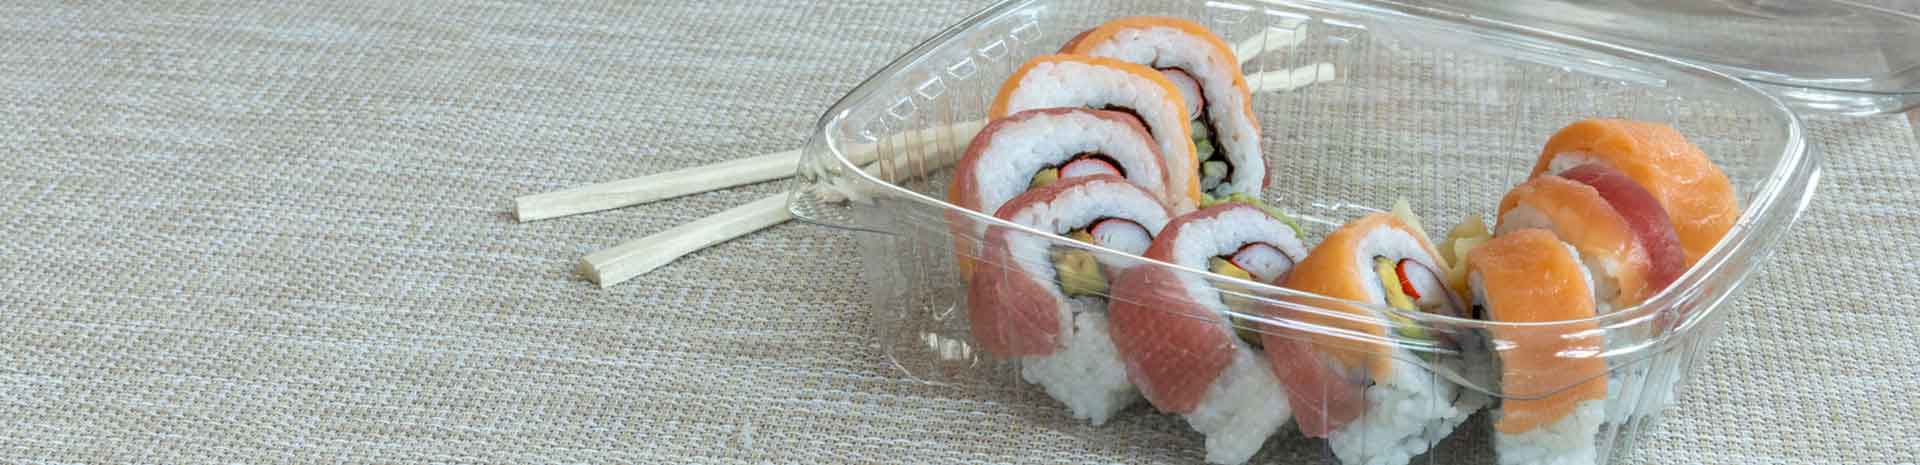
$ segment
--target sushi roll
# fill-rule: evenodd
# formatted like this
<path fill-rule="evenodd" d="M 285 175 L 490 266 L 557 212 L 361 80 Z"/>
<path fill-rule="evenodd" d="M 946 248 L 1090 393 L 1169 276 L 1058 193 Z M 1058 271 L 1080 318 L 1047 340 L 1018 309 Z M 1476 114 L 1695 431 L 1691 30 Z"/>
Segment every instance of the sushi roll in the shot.
<path fill-rule="evenodd" d="M 1577 122 L 1556 133 L 1548 142 L 1533 170 L 1536 179 L 1558 177 L 1593 188 L 1630 227 L 1649 255 L 1648 291 L 1636 299 L 1601 300 L 1598 311 L 1604 314 L 1651 297 L 1670 285 L 1716 245 L 1739 217 L 1739 208 L 1729 179 L 1709 158 L 1671 127 L 1653 123 L 1623 120 L 1598 119 Z M 1676 391 L 1675 380 L 1647 380 L 1651 374 L 1673 369 L 1654 365 L 1675 363 L 1678 359 L 1669 357 L 1623 367 L 1609 380 L 1607 422 L 1623 424 L 1633 421 L 1635 416 L 1673 403 Z M 1662 312 L 1654 316 L 1654 324 L 1638 326 L 1636 330 L 1611 333 L 1607 342 L 1610 347 L 1640 344 L 1644 339 L 1656 336 L 1656 328 L 1669 328 L 1685 317 L 1684 313 Z M 1563 240 L 1575 245 L 1590 263 L 1605 262 L 1575 239 L 1583 234 L 1558 223 L 1551 228 Z M 1614 270 L 1589 265 L 1604 296 Z M 1666 227 L 1674 230 L 1671 241 L 1664 236 Z M 1588 223 L 1592 220 L 1569 220 L 1568 224 Z M 1526 220 L 1508 228 L 1525 227 Z"/>
<path fill-rule="evenodd" d="M 1494 446 L 1500 465 L 1590 465 L 1596 462 L 1596 437 L 1604 418 L 1608 392 L 1607 363 L 1597 356 L 1605 350 L 1596 324 L 1586 320 L 1596 316 L 1600 278 L 1589 274 L 1577 248 L 1563 243 L 1553 233 L 1540 229 L 1524 229 L 1500 235 L 1469 252 L 1466 262 L 1474 301 L 1486 320 L 1510 323 L 1570 322 L 1546 326 L 1501 326 L 1490 329 L 1491 363 L 1496 364 L 1500 389 L 1506 396 L 1493 411 Z"/>
<path fill-rule="evenodd" d="M 1228 316 L 1232 311 L 1253 312 L 1243 297 L 1218 291 L 1203 276 L 1158 265 L 1129 268 L 1115 283 L 1109 314 L 1113 340 L 1131 379 L 1149 401 L 1161 411 L 1183 415 L 1194 429 L 1206 436 L 1206 461 L 1218 464 L 1244 464 L 1291 416 L 1286 396 L 1259 347 L 1258 334 L 1239 332 Z M 1149 258 L 1242 280 L 1277 284 L 1307 253 L 1296 229 L 1278 214 L 1250 204 L 1230 203 L 1204 209 L 1173 219 L 1144 253 Z"/>
<path fill-rule="evenodd" d="M 1110 58 L 1151 67 L 1162 72 L 1182 94 L 1192 129 L 1191 133 L 1196 149 L 1197 171 L 1201 192 L 1214 198 L 1236 193 L 1258 194 L 1267 185 L 1266 168 L 1260 144 L 1260 128 L 1251 106 L 1251 93 L 1238 59 L 1230 46 L 1202 25 L 1183 19 L 1164 17 L 1131 17 L 1111 21 L 1084 32 L 1064 46 L 1060 53 Z"/>
<path fill-rule="evenodd" d="M 1552 175 L 1535 177 L 1514 188 L 1501 200 L 1495 236 L 1523 229 L 1546 229 L 1578 250 L 1595 281 L 1594 293 L 1600 300 L 1600 314 L 1635 305 L 1663 289 L 1684 271 L 1684 257 L 1674 231 L 1662 209 L 1641 189 L 1613 173 L 1596 166 L 1583 166 L 1567 173 L 1588 183 Z M 1603 194 L 1596 186 L 1609 188 L 1611 195 Z"/>
<path fill-rule="evenodd" d="M 1404 321 L 1406 317 L 1372 307 L 1313 301 L 1319 311 L 1346 315 L 1308 312 L 1280 307 L 1269 310 L 1273 317 L 1315 325 L 1326 329 L 1310 332 L 1272 325 L 1262 335 L 1264 350 L 1287 391 L 1297 424 L 1305 436 L 1325 438 L 1342 464 L 1403 465 L 1445 437 L 1488 400 L 1485 396 L 1436 379 L 1415 361 L 1422 358 L 1398 344 L 1355 340 L 1334 330 L 1370 336 L 1375 340 L 1402 340 L 1447 344 L 1412 324 L 1383 324 Z M 1443 281 L 1447 269 L 1423 232 L 1391 214 L 1377 213 L 1352 221 L 1328 236 L 1287 276 L 1286 287 L 1331 298 L 1389 307 L 1395 311 L 1461 315 L 1465 305 Z M 1428 360 L 1437 364 L 1457 364 L 1450 360 Z"/>
<path fill-rule="evenodd" d="M 991 214 L 1019 194 L 1065 179 L 1102 174 L 1118 175 L 1166 203 L 1173 194 L 1167 188 L 1163 162 L 1153 139 L 1137 119 L 1120 112 L 1074 108 L 1050 108 L 1024 111 L 996 120 L 978 132 L 956 164 L 954 179 L 949 188 L 948 201 L 962 208 Z M 984 236 L 986 224 L 949 211 L 948 220 L 956 241 L 956 260 L 964 276 L 970 276 L 978 239 Z"/>
<path fill-rule="evenodd" d="M 995 227 L 988 230 L 982 256 L 968 290 L 968 313 L 972 336 L 979 347 L 990 354 L 1018 360 L 1024 380 L 1042 386 L 1050 396 L 1066 405 L 1075 417 L 1101 424 L 1139 397 L 1109 336 L 1106 298 L 1110 280 L 1129 264 L 1124 258 L 1080 248 L 1053 245 L 1054 239 L 1010 228 Z M 995 214 L 1001 219 L 1127 254 L 1143 254 L 1171 217 L 1165 206 L 1149 192 L 1115 175 L 1097 175 L 1061 181 L 1025 193 L 1004 204 Z"/>
<path fill-rule="evenodd" d="M 1001 87 L 989 111 L 989 118 L 997 119 L 1022 111 L 1039 108 L 1087 108 L 1115 111 L 1135 116 L 1154 139 L 1165 163 L 1171 208 L 1178 213 L 1196 210 L 1201 195 L 1190 123 L 1184 100 L 1177 87 L 1160 72 L 1141 65 L 1105 58 L 1069 55 L 1049 55 L 1034 58 L 1023 65 Z"/>
<path fill-rule="evenodd" d="M 1533 176 L 1565 173 L 1585 165 L 1616 171 L 1647 191 L 1669 216 L 1685 255 L 1685 265 L 1690 267 L 1715 246 L 1732 227 L 1741 213 L 1730 180 L 1704 153 L 1671 127 L 1655 123 L 1613 119 L 1594 119 L 1577 122 L 1559 131 L 1548 141 L 1532 171 Z"/>

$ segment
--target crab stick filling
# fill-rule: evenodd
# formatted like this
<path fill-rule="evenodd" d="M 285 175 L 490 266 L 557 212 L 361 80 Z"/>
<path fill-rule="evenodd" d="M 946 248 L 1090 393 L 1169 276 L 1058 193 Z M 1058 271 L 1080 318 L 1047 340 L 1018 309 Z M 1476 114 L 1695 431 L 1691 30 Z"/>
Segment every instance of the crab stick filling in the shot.
<path fill-rule="evenodd" d="M 1106 295 L 1109 289 L 1110 274 L 1088 250 L 1068 247 L 1056 247 L 1050 257 L 1063 294 L 1073 297 Z M 1119 218 L 1100 218 L 1083 227 L 1071 230 L 1065 236 L 1080 242 L 1102 246 L 1130 254 L 1143 254 L 1152 242 L 1151 235 L 1146 228 L 1133 221 Z"/>
<path fill-rule="evenodd" d="M 1438 273 L 1428 266 L 1411 259 L 1396 260 L 1383 256 L 1375 256 L 1373 263 L 1374 271 L 1380 278 L 1382 289 L 1389 307 L 1406 312 L 1418 312 L 1450 315 L 1455 313 L 1456 302 Z M 1424 338 L 1426 333 L 1397 314 L 1389 315 L 1404 324 L 1399 327 L 1402 336 Z"/>
<path fill-rule="evenodd" d="M 1232 253 L 1209 258 L 1209 272 L 1245 280 L 1267 283 L 1278 283 L 1294 268 L 1295 261 L 1273 244 L 1262 242 L 1253 242 L 1244 245 Z M 1241 340 L 1256 348 L 1263 347 L 1261 335 L 1254 325 L 1241 321 L 1233 321 L 1235 333 Z"/>
<path fill-rule="evenodd" d="M 1112 158 L 1106 155 L 1097 153 L 1080 153 L 1057 165 L 1045 167 L 1034 174 L 1029 183 L 1029 189 L 1043 187 L 1063 179 L 1068 179 L 1105 174 L 1126 177 L 1125 170 Z"/>

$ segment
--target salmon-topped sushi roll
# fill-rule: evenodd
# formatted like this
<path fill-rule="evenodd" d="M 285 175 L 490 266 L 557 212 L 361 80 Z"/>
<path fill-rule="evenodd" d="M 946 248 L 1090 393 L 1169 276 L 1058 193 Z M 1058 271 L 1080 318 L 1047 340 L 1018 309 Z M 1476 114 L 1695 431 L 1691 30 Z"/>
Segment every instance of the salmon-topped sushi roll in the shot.
<path fill-rule="evenodd" d="M 989 111 L 989 117 L 997 119 L 1026 110 L 1041 108 L 1085 108 L 1116 111 L 1135 117 L 1154 139 L 1166 168 L 1169 207 L 1179 214 L 1198 208 L 1201 196 L 1191 125 L 1184 100 L 1178 88 L 1161 73 L 1145 66 L 1107 58 L 1070 55 L 1047 55 L 1029 60 L 1002 85 Z"/>
<path fill-rule="evenodd" d="M 1099 425 L 1139 397 L 1109 336 L 1107 312 L 1108 283 L 1130 264 L 1127 260 L 1092 249 L 1055 245 L 1056 239 L 1006 227 L 992 227 L 987 233 L 982 255 L 968 290 L 968 314 L 973 338 L 982 351 L 1018 360 L 1024 380 L 1044 387 L 1048 394 L 1065 404 L 1076 418 L 1086 418 Z M 1010 222 L 1126 254 L 1143 254 L 1168 221 L 1171 213 L 1152 194 L 1119 177 L 1105 174 L 1071 179 L 1029 191 L 1005 203 L 995 215 Z"/>
<path fill-rule="evenodd" d="M 1501 201 L 1495 235 L 1530 228 L 1546 229 L 1578 250 L 1595 278 L 1595 295 L 1599 296 L 1602 313 L 1635 305 L 1661 290 L 1684 270 L 1680 247 L 1663 211 L 1638 187 L 1594 166 L 1584 166 L 1568 173 L 1593 182 L 1584 183 L 1553 175 L 1536 177 L 1512 189 Z M 1610 188 L 1611 195 L 1604 194 L 1596 186 Z"/>
<path fill-rule="evenodd" d="M 1230 313 L 1253 313 L 1243 291 L 1216 289 L 1205 277 L 1163 266 L 1141 266 L 1128 269 L 1115 284 L 1109 313 L 1113 340 L 1132 380 L 1150 402 L 1164 412 L 1183 415 L 1192 427 L 1206 436 L 1206 460 L 1220 465 L 1246 462 L 1291 416 L 1285 393 L 1271 370 L 1256 333 L 1236 331 L 1236 326 L 1250 323 L 1230 321 Z M 1307 253 L 1297 231 L 1278 211 L 1270 212 L 1252 204 L 1228 203 L 1186 214 L 1171 221 L 1145 253 L 1146 257 L 1241 280 L 1278 284 Z"/>
<path fill-rule="evenodd" d="M 1119 112 L 1073 108 L 1049 108 L 1024 111 L 991 122 L 974 137 L 955 167 L 954 178 L 949 188 L 948 200 L 958 207 L 993 215 L 1004 203 L 1023 193 L 1061 180 L 1103 174 L 1119 176 L 1166 203 L 1174 194 L 1167 188 L 1164 166 L 1153 138 L 1135 117 Z M 956 261 L 964 276 L 971 276 L 973 258 L 979 255 L 978 242 L 984 235 L 986 223 L 952 211 L 947 213 L 950 228 L 956 239 Z"/>
<path fill-rule="evenodd" d="M 1260 127 L 1252 109 L 1251 93 L 1237 57 L 1229 45 L 1202 25 L 1183 19 L 1164 17 L 1129 17 L 1108 22 L 1084 32 L 1062 48 L 1061 53 L 1105 57 L 1143 65 L 1161 71 L 1179 90 L 1185 102 L 1196 150 L 1196 169 L 1202 193 L 1214 197 L 1225 197 L 1234 193 L 1258 194 L 1267 184 L 1266 167 L 1260 143 Z"/>
<path fill-rule="evenodd" d="M 1509 323 L 1539 323 L 1568 322 L 1550 326 L 1498 326 L 1489 331 L 1490 362 L 1497 365 L 1499 387 L 1505 398 L 1494 411 L 1494 442 L 1500 465 L 1540 464 L 1592 465 L 1596 458 L 1596 436 L 1604 419 L 1608 394 L 1607 363 L 1598 356 L 1606 347 L 1595 323 L 1584 321 L 1596 316 L 1598 277 L 1590 275 L 1577 248 L 1564 243 L 1552 233 L 1538 228 L 1503 233 L 1469 252 L 1466 261 L 1474 301 L 1485 320 Z"/>
<path fill-rule="evenodd" d="M 1532 171 L 1533 175 L 1560 174 L 1591 164 L 1617 171 L 1647 191 L 1668 214 L 1684 252 L 1686 265 L 1691 266 L 1715 246 L 1737 221 L 1740 212 L 1731 181 L 1702 151 L 1671 127 L 1656 123 L 1614 119 L 1594 119 L 1577 122 L 1561 130 L 1550 138 Z"/>
<path fill-rule="evenodd" d="M 1535 177 L 1512 190 L 1502 201 L 1496 235 L 1532 228 L 1544 228 L 1576 250 L 1593 281 L 1597 314 L 1619 311 L 1650 299 L 1677 281 L 1694 262 L 1716 245 L 1738 215 L 1729 180 L 1703 154 L 1666 126 L 1619 120 L 1590 120 L 1574 124 L 1556 135 L 1537 166 Z M 1609 381 L 1618 388 L 1608 390 L 1608 422 L 1626 423 L 1635 412 L 1649 411 L 1673 401 L 1674 383 L 1642 380 L 1653 367 L 1639 365 L 1626 367 Z M 1661 311 L 1654 326 L 1665 327 L 1682 315 Z M 1608 343 L 1635 344 L 1634 337 Z M 1647 337 L 1644 326 L 1636 337 Z"/>
<path fill-rule="evenodd" d="M 1327 437 L 1333 452 L 1345 464 L 1404 465 L 1446 436 L 1486 402 L 1486 397 L 1434 379 L 1428 370 L 1410 361 L 1422 358 L 1396 343 L 1355 341 L 1337 332 L 1365 335 L 1380 341 L 1410 340 L 1449 344 L 1411 324 L 1382 324 L 1406 320 L 1400 313 L 1420 312 L 1459 316 L 1465 305 L 1443 280 L 1447 269 L 1423 232 L 1391 214 L 1377 213 L 1352 221 L 1328 236 L 1288 275 L 1286 287 L 1335 299 L 1373 305 L 1367 306 L 1312 299 L 1316 311 L 1277 307 L 1271 316 L 1314 325 L 1322 329 L 1307 331 L 1271 325 L 1263 336 L 1264 349 L 1289 395 L 1297 425 L 1309 437 Z M 1438 359 L 1433 363 L 1458 363 Z"/>

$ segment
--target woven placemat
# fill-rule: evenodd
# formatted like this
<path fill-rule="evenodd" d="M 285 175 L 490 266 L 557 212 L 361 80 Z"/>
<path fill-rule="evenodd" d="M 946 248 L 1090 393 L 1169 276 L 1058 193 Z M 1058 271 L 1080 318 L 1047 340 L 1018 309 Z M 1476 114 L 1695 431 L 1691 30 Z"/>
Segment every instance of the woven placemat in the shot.
<path fill-rule="evenodd" d="M 512 197 L 796 147 L 821 111 L 892 57 L 986 2 L 983 1 L 604 2 L 540 5 L 494 2 L 11 4 L 0 10 L 0 333 L 0 462 L 295 462 L 982 463 L 1192 462 L 1201 442 L 1178 420 L 1135 409 L 1102 430 L 1076 424 L 1031 386 L 983 390 L 917 384 L 894 371 L 871 341 L 857 256 L 847 234 L 791 223 L 715 247 L 626 285 L 597 290 L 571 272 L 578 256 L 780 191 L 775 182 L 583 217 L 519 226 L 506 214 Z M 1764 271 L 1748 282 L 1735 317 L 1682 405 L 1636 459 L 1652 463 L 1914 463 L 1920 435 L 1919 309 L 1892 290 L 1918 288 L 1920 146 L 1905 118 L 1810 118 L 1811 135 L 1827 157 L 1819 195 Z M 1271 446 L 1261 463 L 1288 463 L 1297 450 Z"/>

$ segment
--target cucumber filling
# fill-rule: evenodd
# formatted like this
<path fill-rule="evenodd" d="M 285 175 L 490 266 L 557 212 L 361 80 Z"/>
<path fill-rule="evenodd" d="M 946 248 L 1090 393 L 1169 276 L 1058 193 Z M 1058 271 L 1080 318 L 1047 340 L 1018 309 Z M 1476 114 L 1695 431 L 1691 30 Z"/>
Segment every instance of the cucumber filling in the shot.
<path fill-rule="evenodd" d="M 1203 88 L 1198 79 L 1184 69 L 1176 68 L 1157 68 L 1181 95 L 1189 117 L 1192 130 L 1191 137 L 1194 143 L 1197 166 L 1202 192 L 1208 195 L 1225 195 L 1233 190 L 1229 183 L 1235 168 L 1217 138 L 1217 130 L 1213 126 Z"/>
<path fill-rule="evenodd" d="M 1210 196 L 1224 196 L 1234 193 L 1229 184 L 1235 169 L 1225 152 L 1218 147 L 1211 124 L 1204 116 L 1204 111 L 1201 116 L 1192 123 L 1196 160 L 1200 160 L 1199 173 L 1202 191 Z"/>
<path fill-rule="evenodd" d="M 1296 238 L 1305 238 L 1304 230 L 1292 216 L 1277 208 L 1273 207 L 1255 195 L 1241 192 L 1237 192 L 1218 197 L 1210 195 L 1203 199 L 1200 208 L 1208 208 L 1222 204 L 1235 203 L 1248 205 L 1259 209 L 1276 219 L 1281 221 L 1294 231 Z"/>

